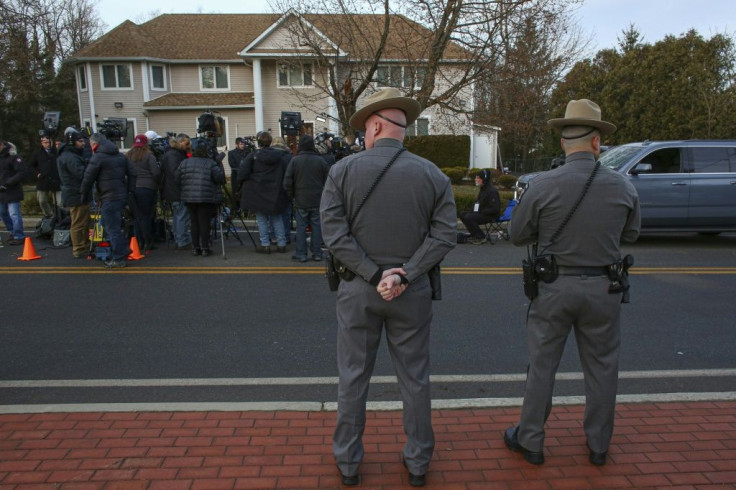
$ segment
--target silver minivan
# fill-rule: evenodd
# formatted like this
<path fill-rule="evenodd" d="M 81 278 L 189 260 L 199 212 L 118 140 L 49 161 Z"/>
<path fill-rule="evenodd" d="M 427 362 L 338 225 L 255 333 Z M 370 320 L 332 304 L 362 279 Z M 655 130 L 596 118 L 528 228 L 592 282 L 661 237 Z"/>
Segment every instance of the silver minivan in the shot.
<path fill-rule="evenodd" d="M 689 140 L 633 143 L 615 147 L 600 156 L 601 164 L 627 176 L 638 191 L 642 215 L 642 228 L 649 231 L 694 231 L 712 233 L 736 230 L 736 141 L 706 140 Z"/>

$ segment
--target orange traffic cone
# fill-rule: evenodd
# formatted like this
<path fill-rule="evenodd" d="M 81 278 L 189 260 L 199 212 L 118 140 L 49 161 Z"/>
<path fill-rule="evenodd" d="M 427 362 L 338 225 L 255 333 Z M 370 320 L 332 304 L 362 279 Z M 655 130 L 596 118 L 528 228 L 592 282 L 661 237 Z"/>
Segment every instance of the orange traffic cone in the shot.
<path fill-rule="evenodd" d="M 18 260 L 25 261 L 29 261 L 43 258 L 35 252 L 35 248 L 30 237 L 25 238 L 23 255 L 20 257 L 18 257 Z"/>
<path fill-rule="evenodd" d="M 130 244 L 130 249 L 133 251 L 128 255 L 127 260 L 139 260 L 145 258 L 140 252 L 136 237 L 132 236 Z"/>

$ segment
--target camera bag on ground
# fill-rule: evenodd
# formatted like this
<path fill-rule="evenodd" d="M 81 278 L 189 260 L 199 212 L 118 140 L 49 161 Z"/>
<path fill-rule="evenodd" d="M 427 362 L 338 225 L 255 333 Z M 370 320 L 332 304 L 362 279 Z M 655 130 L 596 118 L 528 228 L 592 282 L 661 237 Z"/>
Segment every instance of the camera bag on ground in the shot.
<path fill-rule="evenodd" d="M 40 219 L 36 225 L 34 232 L 35 238 L 49 239 L 53 237 L 55 225 L 56 225 L 56 217 L 54 216 L 52 217 L 44 217 Z"/>
<path fill-rule="evenodd" d="M 70 229 L 55 229 L 53 232 L 53 246 L 57 248 L 62 248 L 69 247 L 73 244 L 71 242 Z"/>
<path fill-rule="evenodd" d="M 326 273 L 325 273 L 330 291 L 337 291 L 341 279 L 349 281 L 355 277 L 355 273 L 349 269 L 336 258 L 328 249 L 325 254 Z M 407 150 L 402 147 L 391 159 L 379 174 L 362 199 L 356 210 L 348 221 L 348 225 L 351 226 L 356 217 L 368 198 L 371 194 L 383 176 L 389 168 L 396 160 L 402 152 Z"/>
<path fill-rule="evenodd" d="M 528 257 L 522 261 L 522 274 L 524 294 L 530 301 L 538 296 L 538 284 L 540 280 L 546 283 L 551 283 L 555 281 L 557 277 L 557 266 L 553 255 L 545 255 L 544 251 L 556 241 L 563 230 L 572 217 L 587 193 L 600 166 L 599 160 L 594 167 L 584 186 L 582 191 L 574 205 L 552 236 L 550 240 L 541 253 L 537 254 L 537 243 L 534 244 L 531 252 L 527 249 L 528 253 Z"/>

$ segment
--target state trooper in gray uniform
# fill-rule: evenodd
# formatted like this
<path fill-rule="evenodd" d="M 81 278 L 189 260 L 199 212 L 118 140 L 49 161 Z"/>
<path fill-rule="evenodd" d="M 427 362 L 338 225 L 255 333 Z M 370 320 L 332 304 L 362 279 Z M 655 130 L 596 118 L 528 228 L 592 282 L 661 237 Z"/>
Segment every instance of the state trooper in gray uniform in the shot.
<path fill-rule="evenodd" d="M 404 150 L 381 178 L 357 215 L 355 213 L 368 190 L 389 161 L 401 150 L 406 128 L 422 111 L 417 101 L 400 95 L 399 89 L 387 88 L 367 97 L 364 106 L 351 117 L 350 125 L 357 130 L 364 130 L 366 150 L 343 159 L 331 167 L 320 205 L 324 241 L 331 254 L 356 275 L 351 281 L 343 277 L 337 292 L 336 308 L 338 325 L 337 354 L 339 377 L 337 423 L 333 439 L 334 456 L 344 485 L 356 485 L 360 482 L 359 469 L 364 453 L 362 437 L 364 431 L 367 393 L 383 328 L 399 382 L 404 408 L 403 423 L 407 439 L 402 458 L 409 472 L 409 484 L 422 487 L 434 447 L 434 436 L 431 424 L 429 369 L 429 343 L 432 314 L 431 289 L 427 273 L 455 246 L 457 218 L 450 180 L 434 164 Z"/>
<path fill-rule="evenodd" d="M 640 232 L 640 212 L 637 192 L 631 183 L 621 175 L 605 167 L 600 167 L 589 184 L 588 190 L 562 231 L 557 231 L 578 200 L 590 177 L 600 153 L 601 137 L 615 132 L 616 126 L 602 120 L 599 105 L 586 99 L 569 101 L 564 118 L 550 120 L 549 125 L 562 131 L 561 145 L 566 154 L 566 164 L 539 175 L 532 180 L 513 213 L 510 225 L 510 238 L 516 246 L 538 243 L 539 250 L 552 256 L 546 261 L 556 263 L 557 271 L 547 278 L 550 282 L 539 281 L 538 296 L 531 300 L 527 321 L 527 340 L 530 357 L 521 416 L 518 426 L 507 429 L 503 438 L 508 448 L 519 452 L 532 464 L 543 464 L 544 425 L 551 411 L 555 376 L 571 327 L 574 331 L 584 376 L 586 405 L 583 423 L 592 464 L 604 465 L 613 432 L 619 363 L 621 294 L 611 271 L 620 270 L 622 256 L 619 242 L 635 242 Z"/>

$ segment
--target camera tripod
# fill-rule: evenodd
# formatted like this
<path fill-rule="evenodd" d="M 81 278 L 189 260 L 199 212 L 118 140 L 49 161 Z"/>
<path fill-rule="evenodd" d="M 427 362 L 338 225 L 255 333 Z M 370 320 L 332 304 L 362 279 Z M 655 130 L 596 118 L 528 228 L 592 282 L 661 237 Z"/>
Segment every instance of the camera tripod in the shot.
<path fill-rule="evenodd" d="M 225 201 L 233 207 L 229 208 L 223 203 L 218 206 L 218 215 L 217 217 L 222 247 L 222 252 L 223 258 L 226 258 L 224 240 L 232 235 L 236 238 L 241 245 L 245 245 L 233 221 L 234 216 L 239 219 L 245 231 L 253 244 L 254 248 L 258 247 L 243 217 L 242 211 L 232 212 L 231 209 L 236 208 L 235 203 L 232 195 L 224 184 L 222 188 L 225 197 Z M 213 230 L 217 235 L 217 227 Z"/>
<path fill-rule="evenodd" d="M 170 217 L 173 221 L 173 208 L 171 202 L 160 199 L 158 204 L 162 219 L 164 224 L 164 228 L 165 240 L 167 249 L 172 242 L 176 243 L 172 225 L 169 221 Z M 158 229 L 154 229 L 154 234 L 158 233 Z"/>

